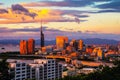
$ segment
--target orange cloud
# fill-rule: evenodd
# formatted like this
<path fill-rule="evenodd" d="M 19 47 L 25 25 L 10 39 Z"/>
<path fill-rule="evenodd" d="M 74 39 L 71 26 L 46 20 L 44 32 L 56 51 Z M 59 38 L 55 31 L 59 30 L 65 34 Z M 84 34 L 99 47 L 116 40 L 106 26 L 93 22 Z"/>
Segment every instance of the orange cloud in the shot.
<path fill-rule="evenodd" d="M 31 8 L 25 8 L 21 5 L 17 4 L 16 5 L 12 5 L 12 7 L 7 10 L 2 9 L 4 10 L 0 11 L 4 13 L 0 13 L 0 18 L 3 18 L 0 20 L 0 24 L 11 23 L 11 24 L 14 23 L 27 23 L 36 22 L 40 22 L 41 20 L 41 19 L 45 22 L 68 22 L 75 21 L 74 18 L 64 17 L 64 15 L 70 15 L 71 12 L 68 11 L 69 12 L 65 11 L 67 12 L 60 10 L 44 9 L 40 9 L 42 10 L 38 9 L 34 8 L 35 9 Z M 72 12 L 74 15 L 75 13 Z"/>
<path fill-rule="evenodd" d="M 17 14 L 10 9 L 9 8 L 8 13 L 0 14 L 0 18 L 3 18 L 3 20 L 0 20 L 0 24 L 9 23 L 17 23 L 24 22 L 24 20 L 27 21 L 29 20 L 30 21 L 33 19 L 29 16 L 24 15 L 23 13 L 19 14 Z"/>
<path fill-rule="evenodd" d="M 60 20 L 62 19 L 61 12 L 61 11 L 54 10 L 44 9 L 40 10 L 36 9 L 28 9 L 29 13 L 27 13 L 27 15 L 25 12 L 19 11 L 14 11 L 11 9 L 6 10 L 8 11 L 8 13 L 0 14 L 0 18 L 3 18 L 0 20 L 0 24 L 11 23 L 24 23 L 35 22 L 39 22 L 41 19 L 47 22 L 51 21 L 55 21 Z M 29 15 L 30 12 L 31 13 L 32 13 L 36 14 L 34 18 Z"/>

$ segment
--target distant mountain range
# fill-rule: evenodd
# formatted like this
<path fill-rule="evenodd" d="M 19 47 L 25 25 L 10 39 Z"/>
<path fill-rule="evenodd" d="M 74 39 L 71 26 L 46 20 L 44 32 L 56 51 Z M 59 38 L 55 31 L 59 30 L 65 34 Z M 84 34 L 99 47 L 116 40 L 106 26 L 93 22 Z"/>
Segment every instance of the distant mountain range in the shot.
<path fill-rule="evenodd" d="M 82 40 L 86 43 L 84 44 L 108 44 L 115 45 L 119 43 L 119 41 L 115 40 L 110 39 L 112 40 L 108 39 L 104 39 L 96 38 L 87 38 L 89 39 L 84 39 Z"/>
<path fill-rule="evenodd" d="M 86 39 L 81 39 L 83 40 L 85 44 L 109 44 L 114 45 L 119 43 L 119 41 L 106 39 L 94 38 L 90 38 Z M 0 44 L 3 45 L 11 44 L 14 45 L 19 45 L 20 40 L 12 40 L 8 39 L 10 40 L 0 40 Z M 45 41 L 45 45 L 50 45 L 55 44 L 55 40 L 50 40 L 52 41 Z M 40 44 L 40 40 L 35 40 L 35 44 L 38 45 Z"/>

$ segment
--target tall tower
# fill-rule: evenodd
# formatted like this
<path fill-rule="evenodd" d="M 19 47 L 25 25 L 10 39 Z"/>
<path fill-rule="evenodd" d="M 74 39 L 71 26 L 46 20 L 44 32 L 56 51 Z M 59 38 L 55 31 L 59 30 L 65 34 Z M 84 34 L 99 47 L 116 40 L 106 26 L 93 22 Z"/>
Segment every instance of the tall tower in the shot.
<path fill-rule="evenodd" d="M 41 26 L 40 35 L 41 43 L 41 47 L 44 47 L 44 35 L 42 29 L 42 20 L 41 22 Z"/>

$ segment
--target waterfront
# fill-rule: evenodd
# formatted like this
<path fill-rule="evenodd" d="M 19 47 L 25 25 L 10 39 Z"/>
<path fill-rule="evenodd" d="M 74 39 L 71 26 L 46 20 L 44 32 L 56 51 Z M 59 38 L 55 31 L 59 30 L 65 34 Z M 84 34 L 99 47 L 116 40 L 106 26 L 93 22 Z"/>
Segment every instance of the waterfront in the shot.
<path fill-rule="evenodd" d="M 17 45 L 0 45 L 0 53 L 5 52 L 18 52 L 19 50 L 19 46 Z"/>

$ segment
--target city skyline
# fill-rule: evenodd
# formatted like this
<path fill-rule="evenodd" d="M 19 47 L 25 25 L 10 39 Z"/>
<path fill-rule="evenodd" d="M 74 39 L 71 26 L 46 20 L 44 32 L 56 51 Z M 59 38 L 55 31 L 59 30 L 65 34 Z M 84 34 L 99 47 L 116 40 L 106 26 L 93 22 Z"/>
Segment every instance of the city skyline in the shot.
<path fill-rule="evenodd" d="M 101 1 L 95 0 L 33 0 L 35 1 L 31 0 L 4 0 L 0 1 L 0 39 L 23 39 L 32 38 L 39 39 L 40 25 L 40 21 L 42 18 L 43 22 L 43 31 L 45 36 L 45 40 L 54 40 L 57 35 L 59 35 L 68 36 L 68 37 L 77 39 L 84 38 L 98 38 L 111 39 L 120 40 L 120 33 L 119 29 L 120 25 L 120 13 L 119 15 L 120 9 L 119 0 L 99 0 Z"/>

